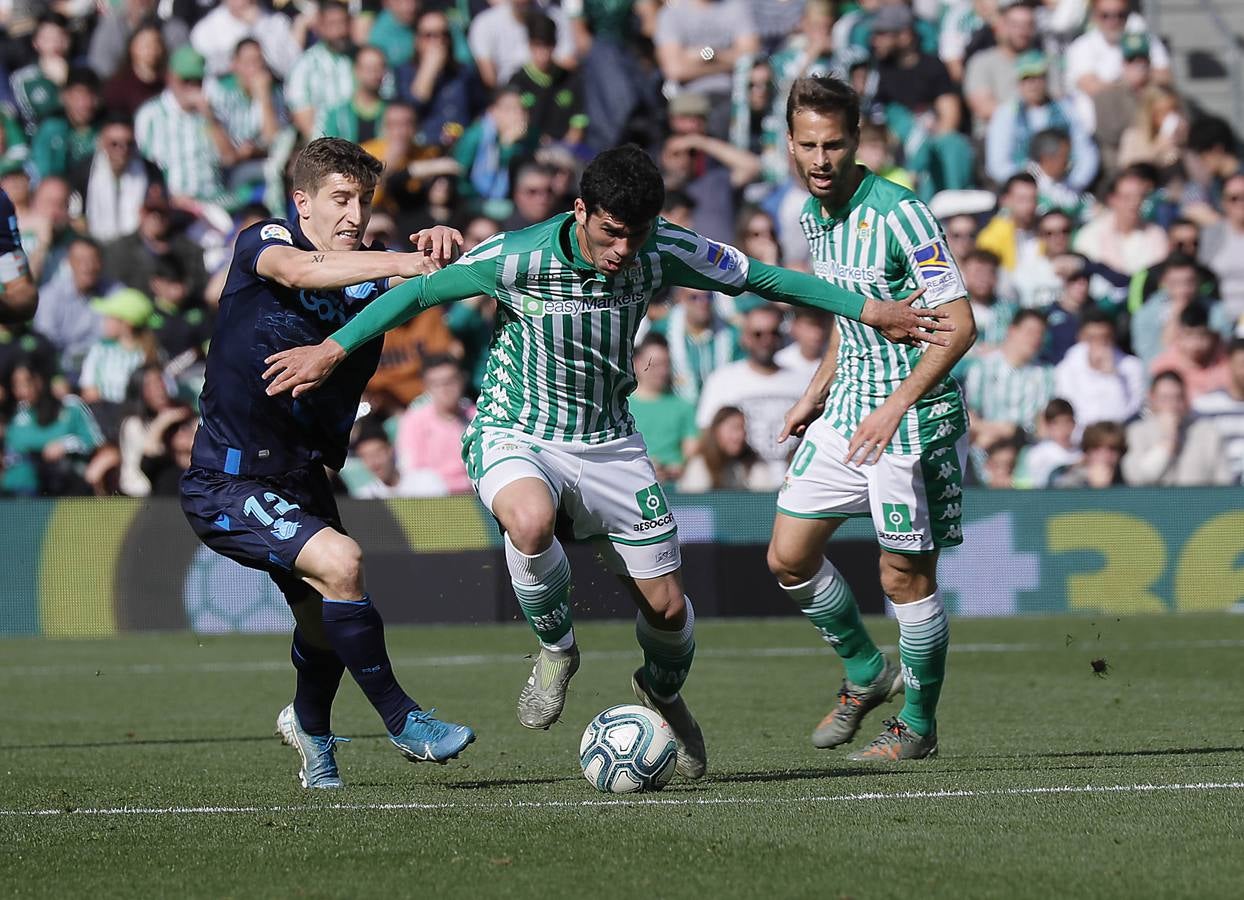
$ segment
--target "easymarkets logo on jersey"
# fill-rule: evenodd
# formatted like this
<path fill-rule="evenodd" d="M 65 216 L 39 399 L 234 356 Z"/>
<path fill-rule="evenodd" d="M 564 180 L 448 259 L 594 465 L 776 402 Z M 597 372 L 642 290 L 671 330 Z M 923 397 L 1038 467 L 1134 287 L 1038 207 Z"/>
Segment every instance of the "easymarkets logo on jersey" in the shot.
<path fill-rule="evenodd" d="M 534 317 L 549 315 L 577 315 L 594 312 L 609 311 L 643 303 L 647 298 L 646 292 L 635 292 L 603 297 L 588 297 L 560 300 L 543 299 L 526 296 L 522 298 L 520 310 L 523 314 Z"/>
<path fill-rule="evenodd" d="M 845 265 L 835 260 L 816 260 L 814 264 L 814 273 L 821 278 L 872 284 L 878 282 L 879 276 L 876 267 L 868 266 L 862 267 Z"/>

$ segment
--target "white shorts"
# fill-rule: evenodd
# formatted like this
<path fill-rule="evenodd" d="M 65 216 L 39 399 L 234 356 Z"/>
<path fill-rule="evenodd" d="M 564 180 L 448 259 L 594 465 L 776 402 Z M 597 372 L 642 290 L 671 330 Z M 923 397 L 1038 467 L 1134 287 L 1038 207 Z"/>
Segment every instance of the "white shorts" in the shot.
<path fill-rule="evenodd" d="M 921 454 L 883 454 L 878 464 L 862 466 L 844 463 L 850 442 L 821 418 L 810 426 L 789 467 L 778 497 L 778 512 L 798 518 L 844 518 L 871 515 L 880 545 L 886 550 L 902 553 L 921 553 L 962 544 L 962 481 L 968 442 L 966 435 L 927 447 Z"/>
<path fill-rule="evenodd" d="M 468 471 L 479 497 L 489 511 L 500 489 L 521 478 L 536 477 L 547 484 L 555 507 L 571 519 L 576 539 L 599 538 L 598 547 L 611 570 L 639 579 L 653 578 L 676 570 L 682 565 L 675 521 L 648 455 L 645 443 L 639 433 L 600 444 L 548 441 L 514 430 L 483 427 L 468 447 Z"/>

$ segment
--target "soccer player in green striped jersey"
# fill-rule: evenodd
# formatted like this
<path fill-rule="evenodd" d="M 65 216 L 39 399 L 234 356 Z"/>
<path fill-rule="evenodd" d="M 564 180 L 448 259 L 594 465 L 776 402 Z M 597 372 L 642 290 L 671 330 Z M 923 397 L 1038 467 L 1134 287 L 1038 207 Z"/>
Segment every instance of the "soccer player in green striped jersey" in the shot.
<path fill-rule="evenodd" d="M 924 329 L 945 330 L 943 312 L 868 299 L 807 275 L 768 266 L 657 217 L 665 196 L 659 170 L 644 152 L 631 145 L 602 153 L 585 171 L 574 210 L 523 230 L 488 238 L 452 266 L 382 295 L 324 343 L 272 356 L 270 394 L 290 390 L 296 395 L 319 384 L 348 353 L 427 307 L 487 293 L 498 300 L 497 322 L 476 417 L 463 439 L 468 470 L 480 498 L 501 524 L 509 569 L 518 601 L 542 648 L 518 702 L 520 724 L 547 729 L 561 714 L 568 682 L 579 665 L 569 599 L 572 573 L 554 529 L 559 511 L 571 520 L 576 538 L 597 540 L 606 562 L 621 577 L 638 605 L 637 634 L 646 662 L 632 678 L 637 698 L 666 717 L 679 741 L 678 772 L 696 779 L 706 770 L 702 733 L 679 694 L 694 655 L 693 610 L 683 591 L 676 524 L 626 404 L 635 383 L 632 359 L 635 334 L 653 294 L 675 284 L 737 295 L 746 289 L 772 300 L 826 309 L 882 329 L 894 339 L 947 339 Z"/>
<path fill-rule="evenodd" d="M 962 470 L 967 441 L 967 419 L 959 387 L 948 373 L 975 340 L 975 324 L 960 273 L 936 219 L 910 191 L 878 177 L 854 161 L 859 137 L 859 98 L 847 84 L 829 77 L 805 77 L 793 83 L 787 103 L 788 149 L 811 195 L 801 219 L 819 278 L 882 302 L 902 301 L 922 287 L 921 305 L 946 313 L 955 327 L 945 345 L 904 345 L 840 316 L 826 355 L 803 397 L 788 413 L 782 439 L 793 433 L 804 437 L 781 486 L 768 563 L 781 585 L 843 659 L 845 679 L 834 707 L 812 733 L 813 745 L 826 749 L 849 742 L 866 714 L 905 687 L 905 704 L 876 739 L 851 759 L 920 759 L 937 753 L 936 708 L 944 676 L 949 627 L 935 577 L 939 549 L 961 543 Z M 866 631 L 850 587 L 824 555 L 826 543 L 846 517 L 872 516 L 881 549 L 880 584 L 892 603 L 900 626 L 899 666 L 883 656 Z"/>

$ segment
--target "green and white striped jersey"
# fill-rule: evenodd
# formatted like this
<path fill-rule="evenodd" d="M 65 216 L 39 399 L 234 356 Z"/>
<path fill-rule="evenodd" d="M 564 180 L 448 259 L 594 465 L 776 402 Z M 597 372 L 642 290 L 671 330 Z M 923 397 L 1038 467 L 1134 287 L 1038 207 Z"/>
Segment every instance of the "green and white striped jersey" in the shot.
<path fill-rule="evenodd" d="M 1046 405 L 1054 396 L 1054 371 L 1052 366 L 1036 363 L 1013 368 L 1000 350 L 970 361 L 964 376 L 964 386 L 968 408 L 988 421 L 1004 421 L 1014 423 L 1030 433 L 1034 433 L 1037 419 Z"/>
<path fill-rule="evenodd" d="M 927 207 L 909 190 L 868 172 L 845 208 L 827 216 L 816 197 L 807 201 L 800 222 L 810 244 L 815 274 L 826 281 L 878 301 L 904 300 L 921 286 L 927 290 L 917 303 L 930 309 L 967 295 L 959 269 L 948 249 L 942 229 Z M 840 338 L 836 372 L 826 403 L 825 419 L 840 433 L 850 438 L 863 418 L 881 406 L 911 372 L 922 355 L 922 348 L 890 342 L 880 332 L 838 315 Z M 905 454 L 920 453 L 928 444 L 956 438 L 967 429 L 959 386 L 949 375 L 909 409 L 886 452 Z"/>
<path fill-rule="evenodd" d="M 207 120 L 201 115 L 183 110 L 170 90 L 165 91 L 143 104 L 136 113 L 134 130 L 137 145 L 142 155 L 158 166 L 164 173 L 168 189 L 172 194 L 192 197 L 207 202 L 219 202 L 223 194 L 219 153 L 209 133 Z"/>

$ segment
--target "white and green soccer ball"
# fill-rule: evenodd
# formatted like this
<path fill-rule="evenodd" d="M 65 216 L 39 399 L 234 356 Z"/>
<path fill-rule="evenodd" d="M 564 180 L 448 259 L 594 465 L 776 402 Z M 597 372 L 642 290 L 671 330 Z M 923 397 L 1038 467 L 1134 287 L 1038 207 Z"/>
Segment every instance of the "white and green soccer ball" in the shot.
<path fill-rule="evenodd" d="M 660 715 L 640 705 L 618 705 L 602 711 L 587 725 L 580 743 L 580 760 L 585 778 L 599 791 L 616 794 L 659 790 L 667 784 L 673 775 L 677 758 L 677 746 L 672 729 Z"/>

